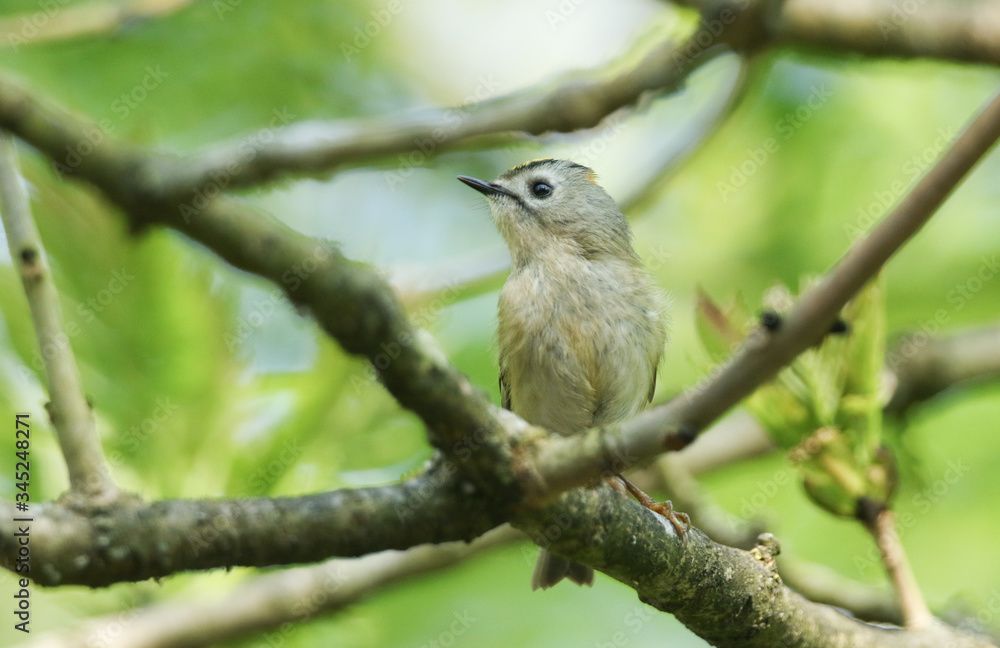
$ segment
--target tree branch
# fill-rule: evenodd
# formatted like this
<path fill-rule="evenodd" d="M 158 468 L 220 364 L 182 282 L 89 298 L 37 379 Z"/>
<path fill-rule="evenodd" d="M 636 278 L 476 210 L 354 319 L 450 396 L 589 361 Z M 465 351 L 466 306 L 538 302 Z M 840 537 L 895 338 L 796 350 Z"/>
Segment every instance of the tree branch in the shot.
<path fill-rule="evenodd" d="M 865 526 L 877 544 L 882 560 L 898 599 L 905 627 L 912 630 L 923 630 L 932 623 L 933 617 L 924 600 L 896 529 L 895 517 L 891 509 L 883 509 L 876 514 L 873 519 L 865 520 Z"/>
<path fill-rule="evenodd" d="M 191 4 L 193 0 L 132 0 L 124 3 L 92 2 L 76 6 L 54 5 L 38 5 L 45 13 L 46 21 L 39 18 L 40 8 L 0 19 L 0 48 L 10 48 L 17 51 L 21 46 L 117 32 L 131 23 L 173 13 Z"/>
<path fill-rule="evenodd" d="M 994 65 L 1000 64 L 1000 40 L 997 33 L 997 26 L 1000 19 L 1000 3 L 993 0 L 957 3 L 935 0 L 905 3 L 876 0 L 855 0 L 848 2 L 826 2 L 822 0 L 786 0 L 769 24 L 771 36 L 777 44 L 791 45 L 876 56 L 938 58 L 947 60 L 983 63 Z"/>
<path fill-rule="evenodd" d="M 885 409 L 888 414 L 902 415 L 914 404 L 929 400 L 944 391 L 955 386 L 1000 376 L 1000 325 L 994 324 L 986 327 L 942 337 L 931 337 L 923 331 L 908 333 L 895 343 L 888 356 L 888 366 L 897 382 L 892 397 Z"/>
<path fill-rule="evenodd" d="M 198 648 L 281 627 L 281 636 L 288 636 L 297 625 L 342 609 L 390 586 L 427 573 L 449 567 L 490 549 L 523 538 L 522 534 L 505 525 L 471 542 L 415 547 L 404 552 L 382 552 L 355 559 L 338 559 L 307 567 L 294 568 L 256 577 L 240 585 L 223 597 L 215 599 L 160 603 L 127 611 L 128 623 L 122 623 L 123 613 L 88 620 L 68 633 L 44 635 L 13 648 L 91 648 L 107 637 L 113 637 L 112 648 Z"/>
<path fill-rule="evenodd" d="M 443 463 L 422 476 L 395 486 L 276 500 L 134 503 L 83 511 L 59 504 L 47 506 L 35 523 L 42 544 L 32 543 L 41 582 L 103 584 L 133 573 L 138 577 L 232 564 L 278 564 L 415 544 L 473 537 L 509 518 L 536 536 L 563 518 L 570 521 L 553 543 L 542 542 L 562 554 L 593 566 L 637 588 L 643 600 L 674 613 L 697 633 L 724 645 L 829 645 L 833 636 L 858 645 L 936 645 L 951 638 L 963 645 L 979 645 L 934 623 L 924 633 L 891 632 L 863 625 L 822 606 L 809 603 L 780 586 L 765 548 L 750 554 L 713 544 L 695 530 L 683 546 L 658 517 L 603 488 L 577 490 L 557 497 L 560 491 L 580 484 L 623 461 L 632 465 L 688 443 L 701 429 L 821 337 L 844 303 L 920 226 L 999 133 L 1000 102 L 995 100 L 892 216 L 859 243 L 822 283 L 805 297 L 776 332 L 758 331 L 732 362 L 690 393 L 625 424 L 567 439 L 552 437 L 493 407 L 408 324 L 391 293 L 377 276 L 272 220 L 223 198 L 214 199 L 192 219 L 178 212 L 185 196 L 163 190 L 162 173 L 169 173 L 177 162 L 108 143 L 81 161 L 76 170 L 123 208 L 137 227 L 164 223 L 203 243 L 233 265 L 264 276 L 285 289 L 292 300 L 311 309 L 317 319 L 348 351 L 366 356 L 378 368 L 389 391 L 426 421 L 432 441 L 447 455 L 459 458 L 454 472 L 440 480 Z M 25 107 L 39 104 L 27 93 L 7 93 L 0 78 L 0 124 L 37 137 L 39 149 L 59 157 L 81 123 L 54 109 L 39 114 Z M 126 530 L 155 528 L 159 534 L 133 555 Z M 420 520 L 402 526 L 387 512 L 416 502 Z M 314 269 L 292 285 L 285 277 L 305 259 L 314 259 Z M 4 556 L 13 555 L 8 532 L 0 540 Z M 206 546 L 183 546 L 205 538 L 210 523 L 212 532 Z M 524 507 L 551 501 L 541 510 Z"/>
<path fill-rule="evenodd" d="M 487 100 L 466 107 L 427 110 L 417 114 L 365 120 L 310 123 L 276 131 L 270 141 L 256 145 L 251 155 L 247 155 L 247 137 L 215 147 L 192 158 L 171 177 L 171 193 L 195 193 L 225 177 L 227 189 L 251 186 L 288 173 L 313 173 L 372 162 L 391 155 L 418 152 L 423 157 L 465 144 L 483 136 L 510 133 L 538 135 L 553 131 L 568 132 L 597 126 L 610 113 L 638 102 L 646 92 L 675 92 L 691 72 L 712 58 L 718 51 L 696 57 L 683 57 L 682 52 L 697 46 L 691 41 L 678 43 L 671 37 L 659 43 L 637 63 L 625 68 L 617 61 L 598 69 L 568 75 L 563 81 L 550 81 L 535 88 Z"/>
<path fill-rule="evenodd" d="M 522 515 L 513 523 L 542 545 L 566 557 L 591 566 L 635 589 L 641 601 L 676 616 L 684 625 L 713 645 L 745 648 L 783 646 L 849 647 L 992 646 L 987 638 L 968 635 L 933 620 L 925 630 L 911 631 L 865 624 L 827 606 L 810 602 L 783 585 L 774 565 L 775 543 L 765 543 L 748 552 L 716 544 L 694 528 L 681 541 L 665 518 L 621 496 L 603 483 L 600 487 L 577 489 L 563 494 L 550 506 Z"/>
<path fill-rule="evenodd" d="M 477 138 L 504 133 L 538 135 L 552 131 L 567 132 L 596 126 L 604 117 L 621 108 L 635 104 L 646 92 L 674 92 L 692 72 L 723 51 L 715 45 L 726 44 L 739 51 L 752 51 L 763 46 L 795 45 L 880 56 L 929 57 L 1000 64 L 1000 40 L 992 28 L 1000 7 L 995 1 L 959 7 L 943 2 L 922 3 L 917 11 L 903 13 L 894 3 L 874 2 L 829 3 L 822 0 L 790 0 L 783 2 L 734 0 L 726 2 L 683 2 L 701 8 L 705 24 L 684 42 L 665 39 L 635 65 L 622 71 L 621 62 L 569 76 L 564 82 L 549 82 L 537 88 L 481 102 L 470 109 L 429 110 L 419 115 L 362 121 L 315 122 L 269 132 L 268 144 L 255 144 L 248 156 L 248 141 L 259 142 L 259 138 L 242 138 L 198 154 L 171 174 L 165 193 L 188 193 L 191 199 L 206 187 L 235 188 L 250 186 L 290 173 L 311 174 L 374 161 L 431 147 L 433 154 L 472 142 Z"/>
<path fill-rule="evenodd" d="M 492 496 L 497 523 L 507 518 L 526 489 L 535 503 L 581 484 L 611 468 L 622 469 L 688 443 L 700 429 L 770 377 L 802 350 L 819 340 L 845 302 L 927 218 L 964 173 L 991 144 L 1000 128 L 1000 102 L 994 100 L 894 213 L 857 244 L 827 278 L 805 296 L 777 332 L 758 331 L 731 363 L 683 396 L 621 424 L 570 438 L 552 438 L 540 429 L 530 428 L 512 414 L 499 411 L 410 326 L 388 288 L 372 271 L 351 264 L 338 253 L 232 201 L 220 198 L 212 201 L 197 218 L 186 219 L 177 212 L 176 197 L 160 195 L 148 179 L 161 160 L 122 149 L 110 141 L 81 162 L 78 169 L 124 209 L 137 227 L 159 222 L 179 230 L 208 246 L 231 264 L 264 277 L 285 289 L 292 301 L 311 309 L 318 322 L 350 352 L 366 356 L 379 370 L 383 382 L 400 403 L 417 413 L 426 422 L 431 440 L 447 455 L 458 457 L 462 475 L 481 496 Z M 81 131 L 80 122 L 57 109 L 29 110 L 42 103 L 23 92 L 0 93 L 0 122 L 34 134 L 46 133 L 43 149 L 64 150 L 67 143 L 58 139 Z M 314 261 L 311 272 L 301 272 L 305 260 Z M 189 569 L 210 565 L 196 560 Z M 367 551 L 387 548 L 374 542 Z M 29 125 L 44 119 L 45 129 Z M 296 282 L 288 282 L 288 272 L 295 272 Z"/>
<path fill-rule="evenodd" d="M 903 618 L 897 601 L 890 589 L 877 587 L 850 579 L 823 565 L 783 557 L 778 560 L 779 571 L 785 584 L 811 601 L 848 610 L 858 618 L 873 622 L 903 624 Z"/>
<path fill-rule="evenodd" d="M 267 566 L 314 562 L 334 556 L 358 556 L 387 549 L 403 549 L 420 544 L 473 539 L 505 521 L 481 499 L 462 494 L 469 491 L 468 483 L 458 477 L 454 466 L 441 463 L 422 475 L 395 485 L 338 491 L 293 498 L 257 498 L 222 500 L 177 500 L 146 503 L 126 496 L 107 506 L 68 506 L 62 503 L 48 503 L 33 509 L 31 556 L 31 576 L 38 584 L 50 586 L 80 584 L 95 587 L 120 582 L 162 577 L 183 571 L 235 566 Z M 0 550 L 6 568 L 13 569 L 17 553 L 15 511 L 11 503 L 0 504 Z"/>
<path fill-rule="evenodd" d="M 6 133 L 0 131 L 0 199 L 3 209 L 0 213 L 6 233 L 11 256 L 18 269 L 28 302 L 48 382 L 51 401 L 48 409 L 68 471 L 71 492 L 100 501 L 112 500 L 117 494 L 117 489 L 110 476 L 91 411 L 85 397 L 78 368 L 64 328 L 61 308 L 41 240 L 31 214 L 28 198 L 20 174 L 14 140 Z"/>
<path fill-rule="evenodd" d="M 552 131 L 570 131 L 593 127 L 613 111 L 635 104 L 647 92 L 674 92 L 691 73 L 723 50 L 715 46 L 725 44 L 741 51 L 782 44 L 815 47 L 883 56 L 924 56 L 1000 64 L 1000 42 L 990 30 L 998 3 L 984 2 L 958 8 L 939 1 L 920 5 L 918 12 L 901 13 L 896 4 L 873 2 L 828 3 L 818 0 L 708 2 L 704 0 L 685 0 L 703 12 L 705 25 L 683 43 L 666 38 L 637 63 L 623 70 L 621 62 L 567 77 L 563 82 L 549 82 L 540 87 L 462 107 L 378 119 L 301 123 L 244 137 L 184 159 L 164 155 L 151 165 L 149 160 L 130 160 L 141 167 L 114 165 L 115 170 L 141 173 L 145 188 L 163 196 L 171 195 L 195 212 L 217 191 L 252 186 L 288 174 L 314 174 L 376 161 L 431 146 L 432 154 L 470 143 L 484 136 L 506 133 L 540 134 Z M 125 146 L 107 156 L 108 137 L 93 125 L 79 124 L 68 132 L 59 129 L 68 122 L 63 114 L 52 124 L 46 106 L 30 105 L 30 98 L 10 79 L 0 77 L 0 125 L 44 151 L 64 172 L 95 180 L 67 156 L 63 141 L 92 144 L 93 152 L 83 156 L 83 166 L 95 156 L 103 161 L 98 165 L 110 169 L 108 157 L 118 158 L 129 149 Z"/>

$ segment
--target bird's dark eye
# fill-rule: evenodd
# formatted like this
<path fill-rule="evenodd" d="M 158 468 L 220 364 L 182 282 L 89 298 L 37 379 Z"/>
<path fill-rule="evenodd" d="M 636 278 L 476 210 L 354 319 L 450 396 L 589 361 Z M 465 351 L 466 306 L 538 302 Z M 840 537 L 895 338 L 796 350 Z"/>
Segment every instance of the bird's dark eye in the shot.
<path fill-rule="evenodd" d="M 537 198 L 545 198 L 552 194 L 553 188 L 547 183 L 543 181 L 537 181 L 531 185 L 531 193 Z"/>

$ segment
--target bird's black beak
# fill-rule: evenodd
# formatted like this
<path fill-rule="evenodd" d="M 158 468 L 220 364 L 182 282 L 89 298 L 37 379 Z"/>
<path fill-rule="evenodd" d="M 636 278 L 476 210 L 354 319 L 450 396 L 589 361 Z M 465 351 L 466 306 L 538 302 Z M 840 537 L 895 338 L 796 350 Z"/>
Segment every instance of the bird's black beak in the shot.
<path fill-rule="evenodd" d="M 513 197 L 513 193 L 507 189 L 497 184 L 481 180 L 467 176 L 459 175 L 457 179 L 488 197 L 495 195 L 504 195 Z"/>

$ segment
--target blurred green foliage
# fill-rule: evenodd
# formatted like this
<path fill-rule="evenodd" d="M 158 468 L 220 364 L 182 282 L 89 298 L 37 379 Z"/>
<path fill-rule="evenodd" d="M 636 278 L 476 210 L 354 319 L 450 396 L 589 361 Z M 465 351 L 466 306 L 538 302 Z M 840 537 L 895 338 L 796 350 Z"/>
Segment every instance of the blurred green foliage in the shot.
<path fill-rule="evenodd" d="M 419 422 L 383 392 L 364 363 L 347 356 L 263 282 L 221 264 L 211 253 L 172 231 L 129 235 L 122 218 L 92 188 L 58 178 L 46 160 L 22 146 L 24 171 L 61 297 L 69 334 L 117 480 L 147 498 L 283 495 L 394 481 L 430 456 Z M 491 78 L 503 93 L 555 78 L 560 71 L 606 63 L 644 32 L 690 24 L 662 5 L 583 4 L 555 24 L 548 15 L 559 3 L 408 4 L 381 25 L 379 3 L 204 1 L 167 16 L 131 22 L 110 33 L 0 49 L 0 66 L 67 107 L 107 124 L 114 137 L 164 150 L 190 152 L 224 140 L 248 138 L 284 110 L 297 121 L 391 115 L 431 105 L 458 105 Z M 997 72 L 975 66 L 870 60 L 777 50 L 753 62 L 745 96 L 719 130 L 632 212 L 637 249 L 673 300 L 671 343 L 659 382 L 661 396 L 692 386 L 706 366 L 694 322 L 698 286 L 715 295 L 741 294 L 752 304 L 775 282 L 791 285 L 824 271 L 897 199 L 997 85 Z M 705 126 L 700 118 L 723 102 L 735 77 L 735 60 L 724 56 L 695 74 L 681 93 L 657 99 L 623 119 L 621 128 L 435 155 L 413 170 L 400 161 L 242 192 L 242 198 L 302 231 L 337 242 L 348 256 L 409 280 L 443 267 L 467 277 L 505 251 L 480 200 L 453 180 L 458 173 L 492 177 L 516 163 L 539 156 L 572 157 L 593 166 L 612 195 L 623 196 Z M 665 614 L 645 618 L 633 591 L 601 577 L 593 590 L 560 587 L 542 594 L 527 590 L 535 548 L 516 546 L 386 592 L 335 617 L 295 627 L 284 646 L 340 642 L 360 646 L 424 646 L 448 631 L 457 614 L 477 618 L 453 645 L 501 646 L 586 645 L 705 645 Z M 990 385 L 946 395 L 912 413 L 904 440 L 919 460 L 897 494 L 899 512 L 912 514 L 901 532 L 921 585 L 933 606 L 959 599 L 983 610 L 1000 575 L 1000 555 L 993 549 L 997 526 L 1000 387 Z M 994 321 L 1000 310 L 996 281 L 973 281 L 998 248 L 996 156 L 975 172 L 928 226 L 886 268 L 886 330 L 946 333 Z M 734 513 L 765 518 L 787 553 L 826 564 L 851 577 L 884 582 L 869 540 L 857 524 L 822 514 L 787 474 L 787 459 L 773 455 L 704 476 L 706 490 Z M 32 413 L 32 497 L 35 502 L 59 496 L 67 480 L 44 414 L 44 378 L 19 281 L 7 261 L 0 264 L 0 417 L 10 422 L 15 411 Z M 236 569 L 92 591 L 34 589 L 34 629 L 67 629 L 88 615 L 115 614 L 150 601 L 220 595 L 252 571 Z M 491 346 L 497 282 L 471 295 L 455 290 L 432 308 L 412 307 L 459 368 L 496 399 L 496 368 Z M 45 14 L 38 2 L 21 0 L 0 6 L 0 16 Z M 12 497 L 13 453 L 1 453 L 0 496 Z M 948 539 L 958 539 L 963 550 L 937 559 Z M 7 625 L 0 627 L 0 643 L 20 640 Z M 389 183 L 389 173 L 406 174 L 402 184 Z M 512 50 L 511 33 L 526 45 Z M 234 645 L 261 645 L 260 637 Z"/>
<path fill-rule="evenodd" d="M 835 325 L 840 329 L 827 335 L 817 347 L 807 349 L 773 379 L 745 400 L 744 405 L 782 449 L 789 450 L 789 460 L 799 468 L 803 487 L 814 502 L 838 516 L 853 517 L 859 513 L 862 500 L 878 509 L 888 505 L 896 484 L 894 464 L 882 437 L 882 411 L 889 394 L 882 371 L 886 354 L 885 308 L 882 284 L 876 277 L 849 302 Z M 713 362 L 722 364 L 746 339 L 744 332 L 762 326 L 780 327 L 783 314 L 790 309 L 795 299 L 786 286 L 776 285 L 765 294 L 762 315 L 754 316 L 738 299 L 724 311 L 706 295 L 699 295 L 695 323 L 700 338 Z M 815 282 L 807 281 L 799 295 L 808 291 Z"/>

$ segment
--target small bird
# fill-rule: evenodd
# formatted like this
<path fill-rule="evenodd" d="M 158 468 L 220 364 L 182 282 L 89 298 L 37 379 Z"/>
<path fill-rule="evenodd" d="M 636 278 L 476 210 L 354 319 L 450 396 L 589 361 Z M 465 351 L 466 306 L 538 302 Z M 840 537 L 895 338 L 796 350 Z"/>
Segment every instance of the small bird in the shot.
<path fill-rule="evenodd" d="M 585 166 L 566 160 L 542 159 L 516 166 L 492 182 L 461 175 L 458 179 L 487 197 L 494 220 L 510 251 L 513 268 L 499 296 L 498 315 L 499 380 L 502 404 L 528 422 L 565 436 L 631 417 L 648 404 L 654 393 L 657 371 L 666 340 L 665 299 L 633 249 L 631 228 L 615 202 L 596 182 L 596 174 Z M 542 550 L 535 568 L 531 588 L 548 588 L 566 578 L 584 586 L 593 584 L 594 570 Z M 680 535 L 686 530 L 667 503 L 658 504 L 619 476 L 626 488 L 648 506 L 668 516 Z"/>

